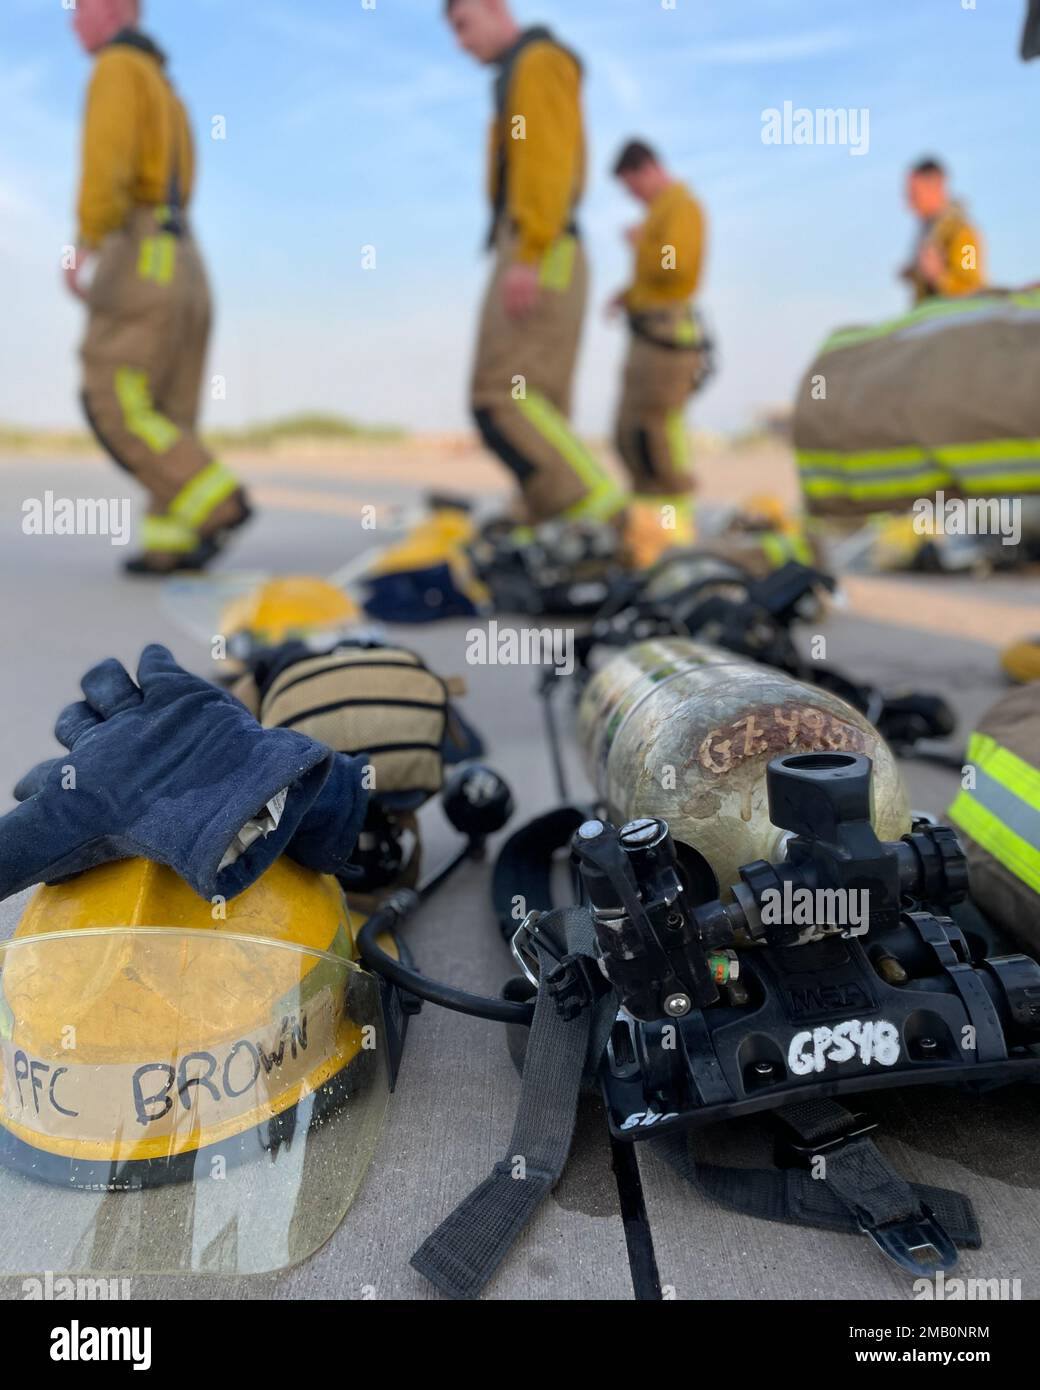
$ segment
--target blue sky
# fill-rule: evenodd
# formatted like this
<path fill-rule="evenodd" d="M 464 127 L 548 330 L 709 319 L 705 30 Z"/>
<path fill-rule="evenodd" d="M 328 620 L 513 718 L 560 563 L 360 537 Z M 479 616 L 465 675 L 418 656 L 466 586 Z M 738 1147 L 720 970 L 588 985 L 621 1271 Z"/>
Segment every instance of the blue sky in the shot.
<path fill-rule="evenodd" d="M 738 428 L 761 406 L 786 401 L 819 340 L 838 323 L 870 321 L 899 309 L 906 296 L 893 277 L 914 232 L 900 197 L 903 167 L 924 151 L 946 158 L 987 239 L 993 279 L 1008 284 L 1040 277 L 1040 180 L 1037 175 L 1040 62 L 1024 66 L 1016 55 L 1025 0 L 673 0 L 515 0 L 521 21 L 548 21 L 585 58 L 593 179 L 582 216 L 593 264 L 593 289 L 578 387 L 578 422 L 593 433 L 607 429 L 616 389 L 623 334 L 603 321 L 601 303 L 624 281 L 628 258 L 619 231 L 634 220 L 634 208 L 607 178 L 606 166 L 623 138 L 640 133 L 658 145 L 704 200 L 709 220 L 709 254 L 702 298 L 720 342 L 721 374 L 694 408 L 694 420 L 711 428 Z M 145 26 L 171 54 L 173 75 L 196 120 L 201 171 L 195 217 L 219 300 L 210 369 L 228 378 L 228 400 L 206 406 L 213 427 L 311 407 L 428 430 L 461 428 L 473 322 L 486 268 L 479 253 L 486 219 L 481 190 L 489 76 L 456 50 L 442 21 L 439 0 L 248 0 L 149 0 Z M 61 425 L 77 421 L 75 348 L 83 320 L 57 279 L 61 247 L 71 238 L 79 117 L 89 64 L 75 44 L 61 0 L 3 0 L 0 22 L 0 212 L 0 420 Z M 793 105 L 869 109 L 869 152 L 858 158 L 839 146 L 763 145 L 762 110 Z M 226 142 L 208 136 L 215 115 L 227 118 Z M 376 269 L 362 270 L 364 245 L 376 247 Z"/>

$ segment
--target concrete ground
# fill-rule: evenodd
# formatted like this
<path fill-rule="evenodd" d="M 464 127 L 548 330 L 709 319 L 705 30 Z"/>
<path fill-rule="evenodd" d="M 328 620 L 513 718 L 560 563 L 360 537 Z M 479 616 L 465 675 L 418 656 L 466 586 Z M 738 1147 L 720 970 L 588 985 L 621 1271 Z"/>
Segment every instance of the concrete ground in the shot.
<path fill-rule="evenodd" d="M 437 1298 L 407 1262 L 415 1247 L 506 1151 L 519 1086 L 500 1027 L 427 1007 L 413 1024 L 405 1062 L 371 1169 L 351 1210 L 326 1245 L 298 1266 L 271 1276 L 136 1277 L 134 1295 L 219 1298 Z M 0 788 L 7 789 L 31 763 L 56 751 L 50 727 L 88 665 L 109 654 L 132 664 L 146 641 L 163 641 L 189 668 L 209 673 L 206 604 L 181 605 L 180 625 L 162 585 L 123 580 L 115 570 L 124 553 L 102 537 L 26 536 L 21 531 L 22 503 L 48 489 L 64 497 L 127 496 L 128 481 L 98 459 L 19 456 L 0 460 L 0 631 L 5 655 L 0 738 Z M 386 535 L 393 507 L 412 501 L 416 484 L 459 488 L 476 497 L 491 497 L 497 476 L 462 443 L 361 451 L 344 460 L 318 452 L 265 456 L 243 464 L 263 509 L 217 573 L 333 571 Z M 1021 1279 L 1022 1297 L 1040 1296 L 1040 1177 L 1035 1159 L 1040 1092 L 1034 1088 L 973 1099 L 945 1093 L 889 1093 L 872 1107 L 883 1120 L 881 1146 L 907 1178 L 966 1191 L 975 1202 L 985 1239 L 982 1250 L 965 1253 L 960 1272 L 970 1277 Z M 879 683 L 938 689 L 959 711 L 962 735 L 1004 688 L 996 667 L 997 646 L 1006 636 L 1040 629 L 1036 580 L 930 581 L 860 578 L 826 628 L 831 662 Z M 659 1278 L 665 1298 L 906 1299 L 910 1282 L 860 1238 L 768 1224 L 714 1209 L 642 1149 L 638 1167 Z M 570 1168 L 486 1293 L 492 1299 L 626 1299 L 634 1297 L 623 1218 L 602 1116 L 591 1102 L 583 1112 Z M 467 621 L 393 632 L 444 675 L 464 674 L 470 689 L 462 707 L 487 738 L 491 761 L 513 782 L 518 822 L 551 806 L 554 795 L 532 671 L 466 665 Z M 468 865 L 409 928 L 408 941 L 424 970 L 481 992 L 495 992 L 514 969 L 490 916 L 487 866 Z M 713 1129 L 699 1142 L 700 1157 L 753 1164 L 764 1152 L 766 1129 L 753 1121 Z M 942 812 L 956 791 L 956 774 L 931 764 L 908 762 L 904 768 L 915 807 Z M 740 475 L 748 492 L 790 467 L 779 449 Z M 426 815 L 429 863 L 450 847 L 452 836 L 434 807 Z M 726 461 L 714 465 L 705 495 L 717 502 L 734 477 Z M 0 903 L 0 936 L 12 931 L 24 899 Z M 247 1224 L 266 1220 L 260 1200 L 241 1219 Z M 34 1187 L 31 1200 L 46 1211 L 53 1194 Z M 573 753 L 568 757 L 575 791 L 585 786 Z M 21 1297 L 21 1279 L 6 1279 L 0 1293 Z M 376 532 L 361 525 L 365 506 L 375 506 Z"/>

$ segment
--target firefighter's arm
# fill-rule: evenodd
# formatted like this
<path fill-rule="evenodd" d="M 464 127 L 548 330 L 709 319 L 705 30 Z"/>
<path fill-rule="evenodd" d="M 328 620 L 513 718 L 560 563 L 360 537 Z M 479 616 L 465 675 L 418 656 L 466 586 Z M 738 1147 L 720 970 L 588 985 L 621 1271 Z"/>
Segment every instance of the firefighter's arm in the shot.
<path fill-rule="evenodd" d="M 937 283 L 938 292 L 942 295 L 958 295 L 972 292 L 984 284 L 981 241 L 977 230 L 968 223 L 962 223 L 948 243 L 945 267 Z"/>
<path fill-rule="evenodd" d="M 518 260 L 535 265 L 564 231 L 569 221 L 580 156 L 581 134 L 580 77 L 574 61 L 551 44 L 535 44 L 521 57 L 512 86 L 512 110 L 506 111 L 509 213 L 519 232 Z"/>
<path fill-rule="evenodd" d="M 107 234 L 123 225 L 130 211 L 132 203 L 138 121 L 135 114 L 136 86 L 132 65 L 120 50 L 114 49 L 103 54 L 97 61 L 88 92 L 84 128 L 81 183 L 78 205 L 79 243 L 94 249 Z"/>

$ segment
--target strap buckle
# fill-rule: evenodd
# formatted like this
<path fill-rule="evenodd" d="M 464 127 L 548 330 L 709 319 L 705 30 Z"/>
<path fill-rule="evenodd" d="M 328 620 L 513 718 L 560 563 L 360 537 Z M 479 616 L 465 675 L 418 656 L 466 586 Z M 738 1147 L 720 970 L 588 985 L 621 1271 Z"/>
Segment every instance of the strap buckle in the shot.
<path fill-rule="evenodd" d="M 546 914 L 539 910 L 531 910 L 526 914 L 511 939 L 511 952 L 525 977 L 532 986 L 538 988 L 540 967 L 537 955 L 532 943 L 537 934 L 538 923 Z M 558 961 L 558 954 L 548 944 L 545 937 L 539 937 L 540 945 Z"/>
<path fill-rule="evenodd" d="M 810 1167 L 815 1157 L 834 1153 L 855 1140 L 867 1137 L 877 1130 L 878 1124 L 861 1112 L 848 1115 L 840 1130 L 828 1138 L 810 1142 L 785 1116 L 777 1115 L 775 1119 L 781 1127 L 776 1137 L 775 1162 L 781 1168 Z"/>
<path fill-rule="evenodd" d="M 592 957 L 572 952 L 561 959 L 545 977 L 547 989 L 558 1014 L 566 1022 L 570 1022 L 584 1010 L 590 1007 L 609 990 L 610 984 Z"/>
<path fill-rule="evenodd" d="M 928 1206 L 922 1203 L 919 1214 L 902 1220 L 873 1226 L 861 1219 L 860 1229 L 873 1240 L 879 1250 L 905 1271 L 915 1275 L 932 1275 L 954 1269 L 958 1262 L 958 1253 L 956 1245 Z"/>

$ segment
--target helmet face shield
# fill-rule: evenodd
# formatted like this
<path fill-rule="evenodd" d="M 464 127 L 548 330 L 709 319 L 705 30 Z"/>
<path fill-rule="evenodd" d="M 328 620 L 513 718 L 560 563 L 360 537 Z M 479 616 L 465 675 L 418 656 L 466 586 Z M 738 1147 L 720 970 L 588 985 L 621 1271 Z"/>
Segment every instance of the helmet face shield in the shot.
<path fill-rule="evenodd" d="M 119 927 L 33 935 L 0 945 L 0 1198 L 6 1218 L 0 1227 L 0 1273 L 263 1273 L 306 1259 L 335 1231 L 352 1200 L 375 1149 L 389 1093 L 388 1046 L 377 979 L 339 954 L 236 932 L 175 928 Z"/>

